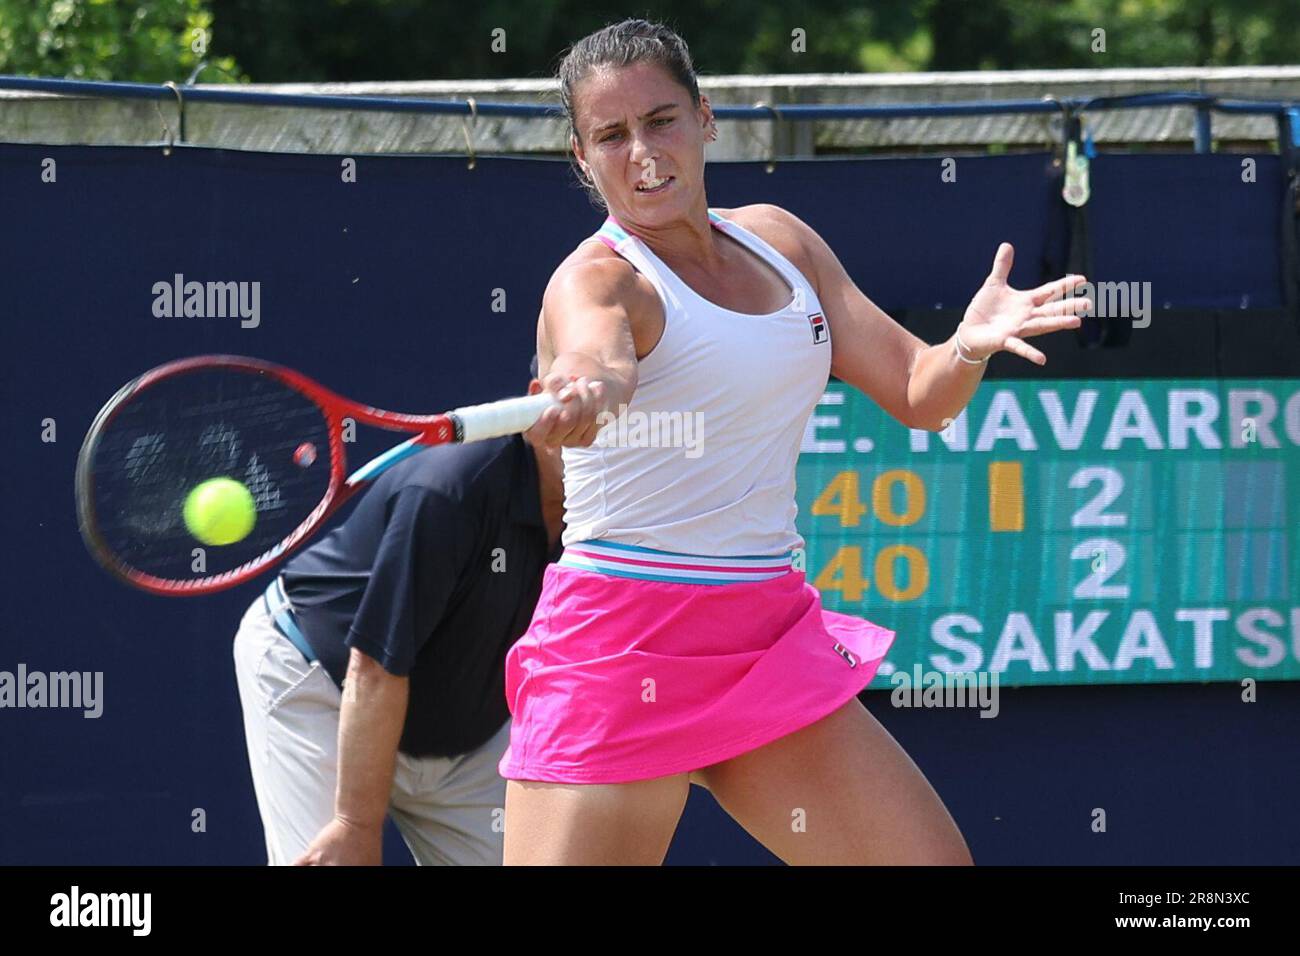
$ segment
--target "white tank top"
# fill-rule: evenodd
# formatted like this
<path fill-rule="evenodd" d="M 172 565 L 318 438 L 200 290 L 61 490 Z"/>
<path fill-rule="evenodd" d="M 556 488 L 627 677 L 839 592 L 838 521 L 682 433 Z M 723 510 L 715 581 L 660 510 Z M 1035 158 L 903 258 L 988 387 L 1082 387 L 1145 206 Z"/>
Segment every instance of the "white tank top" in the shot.
<path fill-rule="evenodd" d="M 761 257 L 783 277 L 793 292 L 785 307 L 769 315 L 740 314 L 711 303 L 678 278 L 640 239 L 625 232 L 612 217 L 589 240 L 603 241 L 651 281 L 663 304 L 666 325 L 659 343 L 639 362 L 638 383 L 631 401 L 619 418 L 605 425 L 590 448 L 563 448 L 566 520 L 563 544 L 600 540 L 686 554 L 725 557 L 779 555 L 804 544 L 796 529 L 795 467 L 805 427 L 828 382 L 831 364 L 830 334 L 816 294 L 799 270 L 761 238 L 710 210 L 711 224 Z"/>

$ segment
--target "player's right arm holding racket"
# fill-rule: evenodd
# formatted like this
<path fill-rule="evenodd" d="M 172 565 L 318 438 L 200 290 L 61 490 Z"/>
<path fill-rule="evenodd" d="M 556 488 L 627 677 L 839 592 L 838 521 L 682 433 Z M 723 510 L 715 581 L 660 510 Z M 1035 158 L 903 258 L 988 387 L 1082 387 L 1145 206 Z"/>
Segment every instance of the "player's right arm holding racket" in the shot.
<path fill-rule="evenodd" d="M 658 341 L 664 327 L 662 309 L 654 289 L 627 262 L 597 243 L 582 244 L 554 273 L 545 292 L 538 330 L 538 350 L 545 388 L 559 395 L 567 384 L 573 385 L 574 397 L 559 408 L 546 410 L 531 432 L 549 445 L 590 446 L 602 423 L 598 419 L 602 412 L 613 414 L 630 402 L 637 383 L 637 359 L 648 353 Z"/>

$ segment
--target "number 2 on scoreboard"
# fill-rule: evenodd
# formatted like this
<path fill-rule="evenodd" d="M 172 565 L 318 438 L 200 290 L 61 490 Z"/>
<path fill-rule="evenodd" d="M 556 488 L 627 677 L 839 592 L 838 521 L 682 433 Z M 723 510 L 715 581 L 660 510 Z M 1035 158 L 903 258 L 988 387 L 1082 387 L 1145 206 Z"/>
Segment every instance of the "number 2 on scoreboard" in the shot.
<path fill-rule="evenodd" d="M 1077 510 L 1071 520 L 1072 527 L 1127 527 L 1128 519 L 1127 514 L 1109 514 L 1104 510 L 1116 501 L 1124 489 L 1124 478 L 1117 469 L 1102 467 L 1088 467 L 1077 470 L 1069 479 L 1068 486 L 1073 489 L 1083 489 L 1097 481 L 1102 485 L 1096 495 Z"/>
<path fill-rule="evenodd" d="M 1073 588 L 1073 596 L 1077 599 L 1129 599 L 1130 585 L 1106 583 L 1123 568 L 1126 562 L 1126 550 L 1120 542 L 1106 538 L 1090 538 L 1075 545 L 1070 552 L 1071 559 L 1090 561 L 1091 572 Z M 1088 467 L 1077 470 L 1069 479 L 1068 486 L 1074 489 L 1083 489 L 1100 482 L 1101 487 L 1095 496 L 1083 504 L 1071 518 L 1071 527 L 1127 527 L 1128 515 L 1123 513 L 1107 512 L 1107 508 L 1117 500 L 1124 490 L 1124 478 L 1117 469 L 1102 467 Z"/>

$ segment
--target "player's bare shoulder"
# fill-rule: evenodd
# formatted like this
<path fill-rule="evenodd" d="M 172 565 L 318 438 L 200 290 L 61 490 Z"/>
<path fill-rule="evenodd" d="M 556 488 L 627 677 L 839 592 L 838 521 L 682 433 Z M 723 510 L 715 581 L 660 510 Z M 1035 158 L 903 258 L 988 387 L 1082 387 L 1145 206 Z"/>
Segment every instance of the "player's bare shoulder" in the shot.
<path fill-rule="evenodd" d="M 568 254 L 555 269 L 548 285 L 564 282 L 581 281 L 585 283 L 603 284 L 609 282 L 619 285 L 627 284 L 637 273 L 630 263 L 602 242 L 584 241 Z"/>
<path fill-rule="evenodd" d="M 772 246 L 801 271 L 811 282 L 815 277 L 813 250 L 817 247 L 817 236 L 807 224 L 783 208 L 772 204 L 758 203 L 730 209 L 715 209 L 719 214 L 757 235 Z"/>
<path fill-rule="evenodd" d="M 574 315 L 590 309 L 625 314 L 640 356 L 648 353 L 661 335 L 664 321 L 661 303 L 652 284 L 625 259 L 601 242 L 582 242 L 553 271 L 544 293 L 542 311 L 539 317 L 539 339 L 544 357 L 550 352 L 543 338 L 548 321 L 564 321 L 564 315 Z"/>

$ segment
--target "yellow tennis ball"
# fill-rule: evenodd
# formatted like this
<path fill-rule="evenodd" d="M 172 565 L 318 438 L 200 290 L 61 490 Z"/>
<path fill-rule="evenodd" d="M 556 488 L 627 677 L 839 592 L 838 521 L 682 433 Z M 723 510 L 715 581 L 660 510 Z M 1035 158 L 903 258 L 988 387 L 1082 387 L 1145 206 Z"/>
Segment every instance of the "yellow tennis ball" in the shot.
<path fill-rule="evenodd" d="M 193 536 L 205 545 L 228 545 L 243 539 L 252 531 L 256 520 L 256 507 L 252 494 L 243 483 L 228 477 L 218 477 L 200 483 L 187 496 L 183 510 L 184 523 Z"/>

